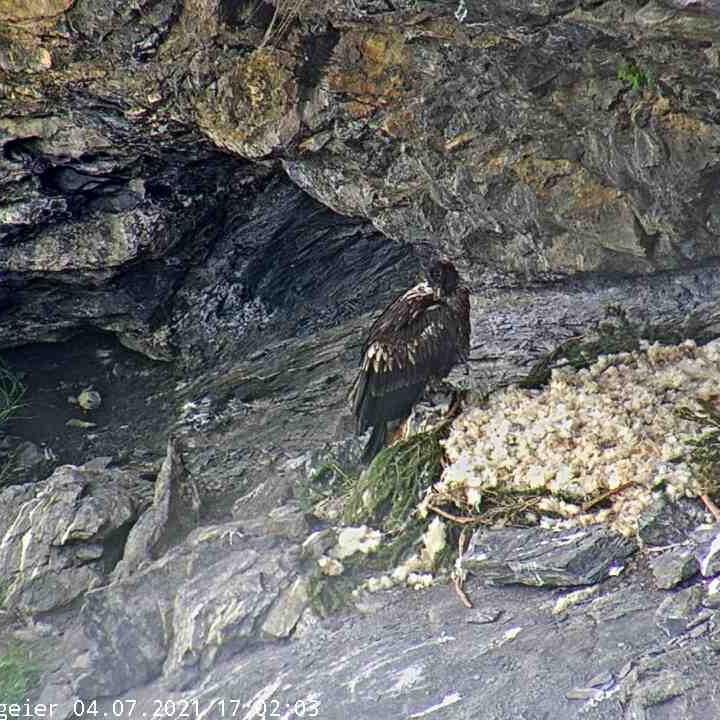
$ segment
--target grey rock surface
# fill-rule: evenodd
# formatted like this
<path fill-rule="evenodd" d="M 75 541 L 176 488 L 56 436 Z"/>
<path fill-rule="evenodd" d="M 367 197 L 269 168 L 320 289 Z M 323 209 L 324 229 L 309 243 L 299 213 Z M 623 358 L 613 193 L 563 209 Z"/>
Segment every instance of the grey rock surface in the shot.
<path fill-rule="evenodd" d="M 68 654 L 75 658 L 76 666 L 69 675 L 73 689 L 79 696 L 89 698 L 118 694 L 159 677 L 169 688 L 180 689 L 228 655 L 239 652 L 249 644 L 280 633 L 283 623 L 289 633 L 298 618 L 298 587 L 292 585 L 299 573 L 297 547 L 274 537 L 254 537 L 245 534 L 236 522 L 224 525 L 205 526 L 192 532 L 185 542 L 130 575 L 87 593 L 68 647 Z"/>
<path fill-rule="evenodd" d="M 693 539 L 698 543 L 696 547 L 696 558 L 699 564 L 699 569 L 704 578 L 711 577 L 720 574 L 720 530 L 717 526 L 711 529 L 703 529 L 696 533 Z"/>
<path fill-rule="evenodd" d="M 53 9 L 27 25 L 28 11 L 23 0 L 8 0 L 1 31 L 9 92 L 0 101 L 0 182 L 5 200 L 1 214 L 0 345 L 65 338 L 90 327 L 117 333 L 124 343 L 153 357 L 190 359 L 232 344 L 232 335 L 274 322 L 272 305 L 292 306 L 302 296 L 310 309 L 305 324 L 337 315 L 340 308 L 307 302 L 312 295 L 328 299 L 338 278 L 321 270 L 340 266 L 333 243 L 316 243 L 313 212 L 274 183 L 273 160 L 309 194 L 346 215 L 368 219 L 387 236 L 412 245 L 421 255 L 436 247 L 454 258 L 473 287 L 494 274 L 493 282 L 550 281 L 570 275 L 700 268 L 718 255 L 720 223 L 713 191 L 719 172 L 717 76 L 720 21 L 715 3 L 530 2 L 424 1 L 386 5 L 377 1 L 300 3 L 273 34 L 271 5 L 257 13 L 211 0 L 162 0 L 142 15 L 116 14 L 112 0 L 102 0 L 94 12 L 48 0 Z M 310 286 L 301 278 L 289 286 L 281 282 L 287 271 L 302 271 L 305 263 L 321 269 Z M 681 295 L 670 275 L 655 282 Z M 293 231 L 294 216 L 309 233 L 306 238 Z M 372 234 L 350 220 L 346 232 Z M 346 255 L 348 273 L 365 267 Z M 353 303 L 353 294 L 340 291 L 337 303 Z M 230 253 L 229 272 L 215 260 Z"/>
<path fill-rule="evenodd" d="M 638 536 L 644 544 L 651 547 L 661 546 L 670 546 L 687 541 L 695 529 L 704 523 L 705 515 L 701 505 L 688 499 L 680 498 L 672 502 L 658 495 L 654 500 L 652 505 L 642 514 L 638 524 Z"/>
<path fill-rule="evenodd" d="M 156 699 L 168 700 L 197 699 L 200 718 L 219 718 L 222 698 L 244 714 L 277 707 L 285 712 L 299 702 L 318 707 L 322 718 L 386 719 L 437 716 L 452 720 L 471 717 L 493 720 L 515 717 L 592 718 L 598 720 L 681 717 L 696 720 L 715 716 L 718 706 L 714 679 L 720 663 L 717 614 L 705 619 L 703 634 L 693 635 L 693 628 L 669 638 L 657 623 L 655 613 L 664 596 L 631 579 L 621 586 L 617 579 L 604 586 L 597 595 L 556 615 L 551 610 L 556 593 L 533 588 L 483 586 L 471 580 L 466 587 L 478 611 L 503 607 L 499 621 L 487 624 L 470 623 L 470 614 L 445 585 L 422 592 L 393 591 L 376 597 L 375 613 L 328 619 L 291 643 L 256 645 L 246 652 L 226 659 L 180 691 L 170 691 L 160 681 L 99 700 L 98 709 L 112 708 L 112 701 L 130 697 L 137 700 L 136 711 L 149 711 Z"/>
<path fill-rule="evenodd" d="M 147 508 L 131 529 L 124 544 L 122 558 L 114 570 L 115 577 L 120 578 L 128 575 L 135 571 L 142 563 L 158 557 L 185 536 L 198 524 L 199 498 L 193 483 L 185 474 L 182 465 L 182 460 L 175 443 L 172 438 L 168 442 L 166 455 L 156 480 L 152 506 Z"/>
<path fill-rule="evenodd" d="M 699 570 L 698 562 L 692 549 L 687 547 L 682 547 L 669 550 L 658 555 L 650 560 L 650 564 L 657 587 L 661 589 L 670 589 L 696 574 Z"/>
<path fill-rule="evenodd" d="M 125 538 L 137 516 L 148 502 L 136 477 L 121 470 L 104 467 L 104 462 L 79 466 L 61 466 L 48 479 L 35 484 L 12 486 L 0 492 L 0 502 L 4 509 L 0 525 L 0 572 L 5 584 L 3 606 L 31 613 L 45 612 L 66 605 L 90 588 L 103 582 L 119 558 Z"/>
<path fill-rule="evenodd" d="M 2 489 L 0 568 L 13 582 L 7 602 L 26 612 L 80 604 L 51 615 L 67 661 L 48 678 L 43 698 L 57 699 L 69 718 L 73 698 L 98 699 L 100 712 L 113 712 L 113 701 L 136 699 L 135 715 L 157 711 L 157 701 L 196 699 L 199 718 L 227 717 L 235 699 L 243 717 L 262 707 L 285 715 L 300 700 L 326 718 L 588 718 L 592 720 L 703 720 L 719 716 L 716 533 L 697 536 L 693 550 L 705 578 L 668 593 L 656 589 L 645 567 L 571 594 L 536 588 L 466 583 L 476 608 L 470 615 L 446 586 L 378 595 L 320 622 L 312 610 L 313 580 L 305 571 L 334 535 L 326 528 L 300 549 L 309 525 L 302 508 L 302 474 L 320 463 L 323 449 L 347 439 L 346 396 L 364 333 L 378 310 L 413 282 L 421 259 L 437 248 L 454 258 L 472 291 L 471 381 L 480 392 L 525 375 L 539 360 L 579 334 L 600 335 L 595 348 L 606 348 L 608 316 L 624 318 L 609 332 L 614 343 L 720 336 L 719 79 L 720 8 L 713 2 L 347 0 L 299 3 L 145 0 L 134 3 L 6 0 L 0 8 L 0 347 L 70 339 L 89 330 L 114 333 L 126 347 L 176 365 L 138 367 L 105 346 L 96 427 L 51 437 L 55 452 L 87 460 L 97 447 L 153 478 L 169 434 L 178 439 L 186 472 L 202 493 L 201 526 L 174 548 L 179 464 L 172 458 L 159 479 L 155 501 L 127 544 L 124 537 L 152 499 L 136 484 L 128 492 L 108 469 L 60 470 L 54 484 Z M 592 529 L 561 546 L 531 532 L 502 530 L 488 547 L 496 556 L 482 577 L 570 586 L 602 580 L 634 550 L 630 544 Z M 45 408 L 94 381 L 80 364 L 84 335 L 71 352 L 57 349 L 52 385 L 34 377 L 28 398 Z M 683 542 L 699 521 L 693 508 L 664 507 L 640 530 L 641 541 L 655 547 Z M 125 544 L 126 570 L 108 577 Z M 688 571 L 684 564 L 661 574 L 671 583 Z M 28 439 L 40 447 L 55 421 Z M 11 355 L 29 362 L 33 349 Z"/>
<path fill-rule="evenodd" d="M 693 621 L 697 615 L 704 621 L 713 615 L 700 607 L 703 595 L 702 587 L 698 585 L 693 585 L 666 597 L 659 606 L 656 612 L 657 623 L 669 637 L 678 636 L 695 626 Z"/>
<path fill-rule="evenodd" d="M 516 583 L 539 587 L 564 587 L 593 584 L 622 571 L 628 557 L 638 549 L 635 542 L 621 536 L 602 525 L 594 525 L 586 528 L 576 528 L 563 532 L 549 531 L 539 527 L 525 528 L 479 530 L 475 532 L 461 560 L 462 569 L 480 577 L 485 581 L 500 584 Z"/>

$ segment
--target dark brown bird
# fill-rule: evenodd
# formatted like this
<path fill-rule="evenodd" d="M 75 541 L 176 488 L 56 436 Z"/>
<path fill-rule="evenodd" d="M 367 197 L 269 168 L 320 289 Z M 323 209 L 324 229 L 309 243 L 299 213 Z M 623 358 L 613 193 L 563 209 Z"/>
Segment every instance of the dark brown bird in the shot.
<path fill-rule="evenodd" d="M 353 386 L 350 397 L 356 421 L 356 431 L 360 434 L 372 426 L 373 430 L 362 459 L 368 463 L 386 444 L 387 422 L 407 418 L 412 408 L 420 399 L 429 381 L 444 378 L 456 363 L 468 360 L 470 338 L 469 291 L 459 283 L 459 276 L 453 264 L 445 260 L 433 262 L 426 273 L 427 281 L 417 285 L 392 302 L 373 324 L 362 349 L 361 368 Z"/>

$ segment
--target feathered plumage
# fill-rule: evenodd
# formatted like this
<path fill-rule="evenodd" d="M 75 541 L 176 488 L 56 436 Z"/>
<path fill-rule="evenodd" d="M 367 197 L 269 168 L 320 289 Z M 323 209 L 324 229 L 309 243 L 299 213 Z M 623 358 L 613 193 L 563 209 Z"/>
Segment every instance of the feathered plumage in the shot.
<path fill-rule="evenodd" d="M 459 284 L 459 277 L 453 265 L 445 260 L 433 264 L 427 274 L 428 281 L 417 285 L 391 303 L 372 325 L 362 351 L 361 368 L 351 391 L 351 400 L 359 434 L 372 426 L 374 430 L 365 452 L 365 461 L 369 460 L 384 446 L 386 422 L 406 418 L 413 406 L 420 399 L 429 380 L 444 378 L 456 363 L 467 360 L 470 339 L 469 292 Z"/>

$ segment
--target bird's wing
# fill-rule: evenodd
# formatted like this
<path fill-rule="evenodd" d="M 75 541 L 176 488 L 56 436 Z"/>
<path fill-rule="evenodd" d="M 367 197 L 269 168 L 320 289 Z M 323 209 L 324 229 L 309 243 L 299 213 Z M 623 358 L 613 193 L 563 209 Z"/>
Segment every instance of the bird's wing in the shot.
<path fill-rule="evenodd" d="M 360 370 L 353 386 L 350 397 L 359 432 L 363 432 L 368 426 L 405 416 L 420 397 L 427 382 L 431 377 L 444 377 L 458 360 L 466 359 L 469 349 L 469 299 L 467 289 L 459 288 L 449 299 L 437 300 L 428 286 L 419 284 L 390 305 L 373 324 L 364 347 Z"/>
<path fill-rule="evenodd" d="M 372 326 L 364 349 L 361 372 L 367 376 L 364 391 L 377 396 L 404 386 L 427 382 L 430 377 L 445 375 L 456 361 L 462 348 L 458 347 L 462 323 L 457 316 L 455 307 L 443 301 L 436 300 L 431 292 L 420 287 L 413 289 L 390 305 Z"/>

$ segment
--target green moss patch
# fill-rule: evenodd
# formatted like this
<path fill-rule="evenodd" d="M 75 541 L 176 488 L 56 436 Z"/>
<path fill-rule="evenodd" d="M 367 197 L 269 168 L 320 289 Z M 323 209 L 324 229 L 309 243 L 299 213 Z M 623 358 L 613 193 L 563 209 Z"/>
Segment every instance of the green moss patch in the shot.
<path fill-rule="evenodd" d="M 671 328 L 653 327 L 633 322 L 629 319 L 624 308 L 617 305 L 608 305 L 605 309 L 605 319 L 598 322 L 596 327 L 585 334 L 574 337 L 563 343 L 534 364 L 526 376 L 518 382 L 519 386 L 525 388 L 539 387 L 548 384 L 553 369 L 567 364 L 576 370 L 589 367 L 602 355 L 610 355 L 639 350 L 643 341 L 648 343 L 657 342 L 669 345 L 678 344 L 693 333 L 680 333 Z"/>
<path fill-rule="evenodd" d="M 0 654 L 0 697 L 6 704 L 21 703 L 27 699 L 37 686 L 40 676 L 40 668 L 32 658 L 30 652 L 22 646 L 16 645 L 6 650 L 4 654 Z"/>
<path fill-rule="evenodd" d="M 363 561 L 366 567 L 379 571 L 386 571 L 420 548 L 423 534 L 428 528 L 428 519 L 420 515 L 418 508 L 430 487 L 440 479 L 443 467 L 444 451 L 440 441 L 446 437 L 450 429 L 450 421 L 445 421 L 432 430 L 420 433 L 384 449 L 377 455 L 371 464 L 350 487 L 346 498 L 343 519 L 347 524 L 367 524 L 378 528 L 387 534 L 387 540 L 380 549 Z M 436 565 L 450 558 L 443 555 Z"/>
<path fill-rule="evenodd" d="M 618 80 L 627 83 L 634 91 L 638 92 L 651 84 L 651 79 L 650 74 L 642 69 L 634 63 L 625 63 L 618 68 L 617 75 Z"/>

